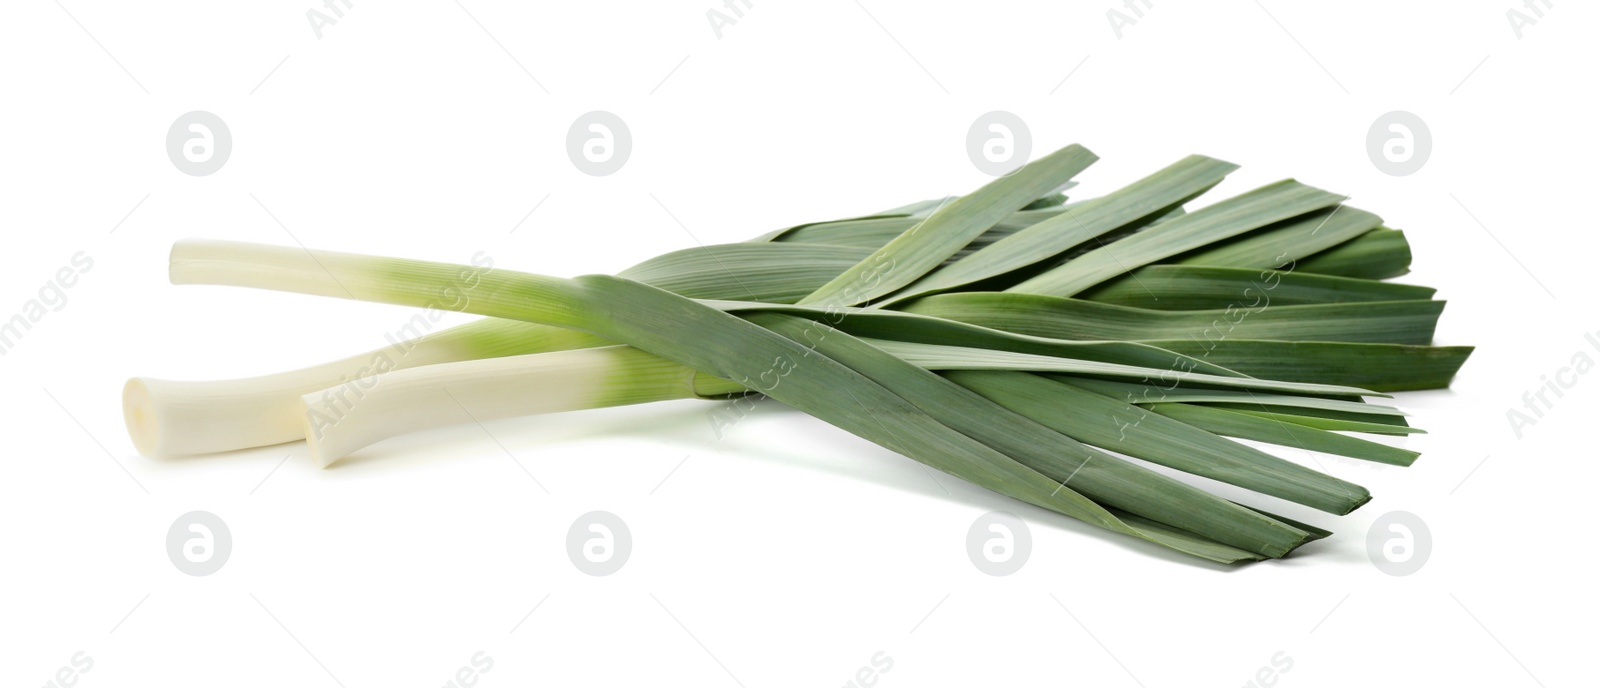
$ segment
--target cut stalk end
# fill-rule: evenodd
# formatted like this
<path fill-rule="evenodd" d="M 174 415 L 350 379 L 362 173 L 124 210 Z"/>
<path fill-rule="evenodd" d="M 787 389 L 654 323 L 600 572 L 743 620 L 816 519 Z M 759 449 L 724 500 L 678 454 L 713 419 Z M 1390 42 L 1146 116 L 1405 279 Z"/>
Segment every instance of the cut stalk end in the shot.
<path fill-rule="evenodd" d="M 156 405 L 152 398 L 147 384 L 142 378 L 130 378 L 123 388 L 123 410 L 125 423 L 130 437 L 137 451 L 143 456 L 154 457 L 162 454 L 162 439 L 167 434 L 162 432 L 160 416 Z"/>

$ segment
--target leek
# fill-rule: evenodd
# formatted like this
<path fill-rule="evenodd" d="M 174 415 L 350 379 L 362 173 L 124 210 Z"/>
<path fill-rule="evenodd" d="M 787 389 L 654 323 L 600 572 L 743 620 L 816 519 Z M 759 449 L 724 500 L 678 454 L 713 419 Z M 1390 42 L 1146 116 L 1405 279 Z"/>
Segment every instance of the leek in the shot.
<path fill-rule="evenodd" d="M 1472 349 L 1430 344 L 1443 305 L 1429 288 L 1376 281 L 1405 272 L 1412 258 L 1402 234 L 1334 194 L 1288 180 L 1188 212 L 1183 208 L 1236 166 L 1194 155 L 1101 198 L 1065 204 L 1061 190 L 1096 157 L 1075 145 L 1048 155 L 963 197 L 916 203 L 869 216 L 790 227 L 741 243 L 673 251 L 609 277 L 555 278 L 497 270 L 472 274 L 467 310 L 486 319 L 316 367 L 218 383 L 131 379 L 124 392 L 125 415 L 135 446 L 145 455 L 204 453 L 304 439 L 319 466 L 401 433 L 439 425 L 675 399 L 717 399 L 755 391 L 928 465 L 1012 497 L 1118 532 L 1220 562 L 1283 556 L 1327 531 L 1229 501 L 1114 455 L 1107 450 L 1341 515 L 1371 500 L 1368 490 L 1228 439 L 1241 438 L 1408 466 L 1417 454 L 1337 432 L 1416 433 L 1398 409 L 1366 400 L 1385 392 L 1446 386 Z M 473 269 L 464 266 L 192 239 L 175 245 L 169 272 L 173 283 L 233 285 L 413 306 L 431 306 Z"/>

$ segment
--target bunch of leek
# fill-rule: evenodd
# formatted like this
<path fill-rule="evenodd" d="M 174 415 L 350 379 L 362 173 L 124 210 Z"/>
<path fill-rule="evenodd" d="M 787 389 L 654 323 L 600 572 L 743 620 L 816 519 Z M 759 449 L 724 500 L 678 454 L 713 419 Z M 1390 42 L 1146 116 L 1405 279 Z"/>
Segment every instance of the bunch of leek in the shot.
<path fill-rule="evenodd" d="M 431 308 L 443 303 L 488 318 L 407 342 L 398 357 L 381 350 L 278 375 L 213 383 L 130 379 L 123 399 L 133 443 L 147 456 L 213 452 L 305 439 L 320 466 L 395 434 L 451 423 L 673 399 L 765 395 L 937 469 L 1040 507 L 1207 559 L 1224 562 L 1279 557 L 1329 532 L 1233 502 L 1123 459 L 1121 454 L 1342 515 L 1371 499 L 1366 489 L 1229 439 L 1240 438 L 1405 466 L 1418 454 L 1340 432 L 1398 435 L 1419 431 L 1393 406 L 1366 401 L 1385 392 L 1446 386 L 1471 349 L 1429 345 L 1443 305 L 1429 288 L 1380 281 L 1406 272 L 1411 254 L 1402 234 L 1336 195 L 1288 179 L 1187 213 L 1183 207 L 1221 181 L 1236 165 L 1192 155 L 1103 197 L 1068 204 L 1059 192 L 1096 159 L 1086 148 L 1069 145 L 959 198 L 922 202 L 866 217 L 796 226 L 737 244 L 698 247 L 656 257 L 616 275 L 564 279 L 465 266 L 216 241 L 179 241 L 169 265 L 173 283 L 234 285 Z"/>

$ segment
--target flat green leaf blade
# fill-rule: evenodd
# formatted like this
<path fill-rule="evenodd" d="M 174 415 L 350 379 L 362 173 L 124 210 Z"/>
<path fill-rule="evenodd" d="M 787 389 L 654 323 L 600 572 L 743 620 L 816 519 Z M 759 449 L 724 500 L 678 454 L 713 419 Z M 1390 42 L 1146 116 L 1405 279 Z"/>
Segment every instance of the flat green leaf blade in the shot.
<path fill-rule="evenodd" d="M 921 220 L 905 214 L 884 214 L 829 221 L 807 223 L 773 231 L 747 240 L 748 243 L 802 243 L 856 246 L 875 250 Z"/>
<path fill-rule="evenodd" d="M 1252 378 L 1228 377 L 1173 370 L 1159 370 L 1084 360 L 961 347 L 933 345 L 898 341 L 870 339 L 871 344 L 920 367 L 935 370 L 1014 370 L 1135 379 L 1165 379 L 1164 375 L 1173 374 L 1177 383 L 1205 385 L 1234 389 L 1250 389 L 1280 392 L 1344 396 L 1371 395 L 1370 391 L 1350 387 Z"/>
<path fill-rule="evenodd" d="M 1337 417 L 1330 414 L 1322 414 L 1314 411 L 1291 414 L 1234 405 L 1225 405 L 1222 409 L 1266 419 L 1333 431 L 1359 432 L 1384 435 L 1404 435 L 1425 433 L 1423 429 L 1410 427 L 1402 421 L 1397 423 L 1388 417 L 1377 417 L 1371 420 L 1356 420 Z"/>
<path fill-rule="evenodd" d="M 1286 180 L 1207 206 L 1093 250 L 1013 287 L 1007 291 L 1062 296 L 1071 296 L 1125 272 L 1265 226 L 1340 203 L 1344 197 L 1301 184 L 1292 180 Z"/>
<path fill-rule="evenodd" d="M 1078 299 L 1006 292 L 958 292 L 924 297 L 900 307 L 907 312 L 1035 336 L 1071 340 L 1160 340 L 1190 338 L 1210 341 L 1229 338 L 1319 341 L 1375 342 L 1399 344 L 1429 344 L 1445 301 L 1372 302 L 1250 307 L 1242 305 L 1223 310 L 1191 311 L 1167 311 L 1121 306 Z"/>
<path fill-rule="evenodd" d="M 938 421 L 1103 504 L 1177 527 L 1216 541 L 1267 556 L 1282 556 L 1308 539 L 1308 533 L 1246 509 L 1194 487 L 1087 446 L 927 371 L 836 330 L 828 331 L 826 324 L 776 313 L 754 313 L 747 320 L 799 341 L 814 341 L 814 350 L 854 369 L 913 404 Z"/>
<path fill-rule="evenodd" d="M 1297 342 L 1233 339 L 1210 341 L 1190 339 L 1175 339 L 1146 342 L 1159 347 L 1203 359 L 1254 377 L 1352 386 L 1376 391 L 1389 392 L 1445 388 L 1474 349 L 1462 346 L 1418 346 L 1332 342 Z"/>
<path fill-rule="evenodd" d="M 1370 231 L 1357 238 L 1309 257 L 1296 265 L 1296 271 L 1309 273 L 1369 279 L 1384 279 L 1407 274 L 1412 258 L 1409 245 L 1402 231 L 1380 227 Z"/>
<path fill-rule="evenodd" d="M 1062 381 L 1027 373 L 982 371 L 955 371 L 944 374 L 949 379 L 1005 407 L 1085 443 L 1337 514 L 1346 514 L 1371 498 L 1366 488 L 1318 472 L 1175 420 Z"/>
<path fill-rule="evenodd" d="M 1175 404 L 1158 404 L 1148 407 L 1151 411 L 1217 434 L 1399 466 L 1410 466 L 1420 454 L 1415 452 L 1333 432 L 1275 419 L 1264 418 L 1225 409 L 1179 403 Z"/>
<path fill-rule="evenodd" d="M 901 234 L 922 222 L 923 218 L 906 215 L 876 216 L 802 225 L 771 233 L 748 241 L 752 243 L 771 242 L 839 245 L 879 249 Z M 984 245 L 1046 219 L 1060 215 L 1064 209 L 1056 207 L 1034 210 L 1023 210 L 1011 214 L 969 244 L 967 248 Z"/>
<path fill-rule="evenodd" d="M 773 313 L 752 314 L 747 322 L 687 299 L 634 282 L 602 275 L 575 279 L 587 291 L 576 313 L 605 312 L 605 318 L 582 318 L 573 324 L 593 328 L 596 334 L 621 341 L 720 378 L 734 380 L 842 428 L 939 469 L 1000 492 L 1115 530 L 1145 537 L 1075 491 L 1058 483 L 1071 473 L 1047 477 L 1038 468 L 1061 472 L 1070 456 L 1048 450 L 1062 442 L 1008 446 L 973 437 L 982 428 L 1004 427 L 1039 440 L 1039 432 L 1028 433 L 1025 422 L 992 405 L 980 406 L 962 397 L 960 388 L 815 321 Z M 1306 533 L 1264 517 L 1256 521 L 1234 514 L 1234 523 L 1208 513 L 1194 521 L 1254 547 L 1240 547 L 1261 555 L 1279 556 L 1305 540 Z M 1173 517 L 1161 502 L 1126 485 L 1128 471 L 1101 460 L 1074 484 L 1095 487 L 1120 507 L 1167 523 Z M 1146 488 L 1159 481 L 1140 478 L 1137 485 Z M 809 333 L 815 333 L 813 346 L 801 346 Z"/>
<path fill-rule="evenodd" d="M 1221 403 L 1254 404 L 1262 406 L 1311 409 L 1404 417 L 1406 413 L 1393 406 L 1342 399 L 1274 394 L 1241 390 L 1206 389 L 1193 387 L 1173 387 L 1108 380 L 1081 379 L 1072 381 L 1073 385 L 1122 400 L 1130 404 L 1147 405 L 1157 403 Z"/>
<path fill-rule="evenodd" d="M 940 265 L 947 266 L 964 259 L 970 255 L 1029 227 L 1062 214 L 1067 209 L 1059 207 L 1020 211 L 1009 216 L 987 231 L 977 237 Z"/>
<path fill-rule="evenodd" d="M 1175 550 L 1222 563 L 1233 563 L 1246 560 L 1259 560 L 1267 557 L 1224 545 L 1203 538 L 1190 532 L 1117 509 L 1108 507 L 1107 511 L 1115 516 L 1128 526 L 1137 529 L 1141 536 Z M 1278 521 L 1300 529 L 1307 533 L 1306 542 L 1327 538 L 1328 532 L 1256 509 L 1251 510 Z"/>
<path fill-rule="evenodd" d="M 1068 209 L 1059 215 L 1006 237 L 958 261 L 936 270 L 896 294 L 895 301 L 954 288 L 1007 273 L 1048 259 L 1095 238 L 1139 220 L 1160 217 L 1222 181 L 1237 165 L 1198 155 L 1193 155 L 1114 192 Z"/>
<path fill-rule="evenodd" d="M 824 320 L 841 330 L 860 337 L 908 342 L 996 350 L 1125 365 L 1143 369 L 1127 373 L 1131 375 L 1149 375 L 1158 379 L 1177 373 L 1201 373 L 1220 376 L 1242 378 L 1242 374 L 1202 360 L 1138 342 L 1102 341 L 1068 341 L 1023 335 L 960 322 L 889 310 L 818 307 L 747 302 L 707 301 L 708 305 L 730 312 L 766 311 L 787 313 L 815 320 Z"/>
<path fill-rule="evenodd" d="M 1402 433 L 1423 432 L 1419 429 L 1409 429 L 1409 422 L 1406 416 L 1392 413 L 1379 413 L 1363 410 L 1332 409 L 1312 407 L 1298 407 L 1266 406 L 1258 403 L 1229 401 L 1230 402 L 1194 402 L 1213 407 L 1229 409 L 1252 413 L 1269 413 L 1279 416 L 1293 416 L 1301 419 L 1293 421 L 1305 425 L 1314 425 L 1317 420 L 1353 421 L 1368 424 L 1377 424 L 1392 426 L 1390 430 Z"/>
<path fill-rule="evenodd" d="M 1149 265 L 1083 293 L 1080 298 L 1110 304 L 1165 310 L 1200 310 L 1267 305 L 1297 305 L 1352 302 L 1426 300 L 1435 294 L 1434 288 L 1367 279 L 1348 278 L 1291 271 L 1181 265 Z"/>
<path fill-rule="evenodd" d="M 1094 162 L 1097 156 L 1080 146 L 1072 145 L 1052 153 L 943 206 L 871 255 L 801 301 L 809 304 L 852 305 L 869 301 L 893 292 L 913 282 L 954 255 L 973 240 L 1011 214 L 1063 184 Z"/>
<path fill-rule="evenodd" d="M 1296 261 L 1355 238 L 1379 226 L 1382 218 L 1372 213 L 1341 204 L 1331 209 L 1288 220 L 1178 257 L 1174 262 L 1187 265 L 1254 268 L 1278 268 L 1291 265 Z"/>
<path fill-rule="evenodd" d="M 736 298 L 777 303 L 792 303 L 807 295 L 868 255 L 872 249 L 846 246 L 791 243 L 737 243 L 696 247 L 663 254 L 622 271 L 618 276 L 649 284 L 690 298 L 705 299 Z"/>

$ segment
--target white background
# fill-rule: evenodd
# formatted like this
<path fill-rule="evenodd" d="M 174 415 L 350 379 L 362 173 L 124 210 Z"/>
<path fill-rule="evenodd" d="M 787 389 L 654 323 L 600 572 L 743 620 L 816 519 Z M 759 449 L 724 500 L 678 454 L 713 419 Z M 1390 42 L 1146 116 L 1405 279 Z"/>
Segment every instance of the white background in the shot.
<path fill-rule="evenodd" d="M 1597 472 L 1592 436 L 1600 383 L 1584 377 L 1519 439 L 1505 413 L 1581 351 L 1595 360 L 1593 200 L 1595 8 L 1559 1 L 1517 37 L 1501 2 L 1341 3 L 1315 9 L 1281 0 L 1157 4 L 1116 36 L 1105 13 L 1121 4 L 996 2 L 955 9 L 897 0 L 757 3 L 717 38 L 705 15 L 714 3 L 357 2 L 318 38 L 305 16 L 315 3 L 135 3 L 29 0 L 12 3 L 0 34 L 2 115 L 0 319 L 12 316 L 79 250 L 94 267 L 0 362 L 6 455 L 0 466 L 5 581 L 0 590 L 0 673 L 7 684 L 43 686 L 80 651 L 94 663 L 76 685 L 448 685 L 479 650 L 494 660 L 479 687 L 545 684 L 848 685 L 879 651 L 894 662 L 876 685 L 1248 686 L 1276 655 L 1293 663 L 1275 685 L 1580 685 L 1590 676 L 1593 556 L 1586 519 Z M 312 467 L 300 444 L 174 461 L 138 457 L 121 427 L 120 386 L 131 375 L 201 380 L 266 373 L 367 350 L 411 315 L 406 309 L 279 294 L 165 284 L 165 256 L 175 238 L 200 236 L 464 262 L 483 249 L 502 267 L 560 275 L 615 271 L 664 251 L 971 190 L 987 180 L 966 158 L 965 131 L 982 112 L 1014 111 L 1031 126 L 1034 155 L 1078 141 L 1103 158 L 1081 177 L 1080 197 L 1105 192 L 1192 152 L 1244 165 L 1210 199 L 1289 176 L 1342 193 L 1406 231 L 1417 255 L 1409 281 L 1436 286 L 1449 302 L 1437 342 L 1480 347 L 1449 390 L 1399 396 L 1429 433 L 1407 443 L 1425 456 L 1409 470 L 1296 455 L 1373 489 L 1375 501 L 1339 519 L 1261 498 L 1254 502 L 1337 530 L 1290 559 L 1232 568 L 1195 563 L 984 492 L 769 402 L 717 442 L 706 404 L 686 402 L 457 427 L 387 441 L 324 471 Z M 632 558 L 612 577 L 587 577 L 567 560 L 564 537 L 574 517 L 599 508 L 620 515 L 633 530 Z M 566 130 L 577 115 L 601 108 L 623 117 L 634 135 L 631 160 L 611 177 L 581 175 L 565 155 Z M 233 555 L 216 575 L 187 577 L 166 558 L 165 533 L 177 516 L 199 508 L 220 515 L 233 533 Z M 968 562 L 964 538 L 975 517 L 1009 509 L 1031 524 L 1033 555 L 1015 576 L 990 578 Z M 182 175 L 163 150 L 167 127 L 189 110 L 216 112 L 233 132 L 232 158 L 213 176 Z M 1392 109 L 1417 113 L 1433 131 L 1432 159 L 1414 176 L 1388 177 L 1366 157 L 1367 127 Z M 1433 555 L 1415 576 L 1389 577 L 1367 560 L 1367 526 L 1394 509 L 1417 513 L 1432 529 Z"/>

